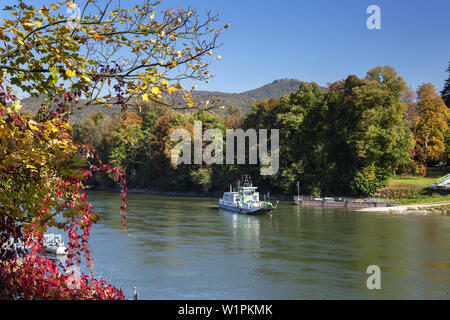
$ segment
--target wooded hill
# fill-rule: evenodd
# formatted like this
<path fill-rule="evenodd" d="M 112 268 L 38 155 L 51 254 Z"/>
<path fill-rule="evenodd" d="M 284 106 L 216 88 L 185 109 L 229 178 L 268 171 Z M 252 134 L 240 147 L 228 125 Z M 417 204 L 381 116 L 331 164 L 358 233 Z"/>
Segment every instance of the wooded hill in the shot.
<path fill-rule="evenodd" d="M 279 79 L 258 88 L 240 93 L 230 93 L 215 91 L 194 91 L 193 94 L 194 99 L 203 100 L 209 100 L 218 99 L 217 103 L 219 107 L 225 106 L 225 109 L 230 108 L 239 108 L 244 113 L 249 110 L 250 106 L 261 100 L 280 97 L 297 91 L 301 85 L 302 81 L 295 79 Z M 22 112 L 31 114 L 35 114 L 39 109 L 43 99 L 32 97 L 27 97 L 20 101 L 23 106 Z M 109 110 L 101 106 L 99 107 L 91 107 L 76 113 L 70 118 L 73 120 L 80 120 L 85 118 L 90 113 L 94 111 L 101 111 L 108 115 L 121 111 L 116 108 Z M 223 110 L 219 109 L 219 113 L 223 113 Z"/>

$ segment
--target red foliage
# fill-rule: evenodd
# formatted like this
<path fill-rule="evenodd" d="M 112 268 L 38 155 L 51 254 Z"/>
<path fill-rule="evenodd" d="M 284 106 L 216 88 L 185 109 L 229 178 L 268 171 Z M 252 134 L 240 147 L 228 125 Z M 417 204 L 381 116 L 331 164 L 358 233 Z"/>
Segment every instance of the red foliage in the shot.
<path fill-rule="evenodd" d="M 35 212 L 32 221 L 22 221 L 15 216 L 4 206 L 0 204 L 0 299 L 125 299 L 122 290 L 113 287 L 104 280 L 96 279 L 93 274 L 91 252 L 88 245 L 92 223 L 98 220 L 97 216 L 92 214 L 91 205 L 87 203 L 87 197 L 83 188 L 83 182 L 95 172 L 103 174 L 111 174 L 121 186 L 121 195 L 122 203 L 121 207 L 122 223 L 125 229 L 126 193 L 127 189 L 124 174 L 119 168 L 104 164 L 99 167 L 92 165 L 84 173 L 84 178 L 64 175 L 51 181 L 54 192 L 38 202 L 40 209 Z M 65 222 L 58 226 L 66 232 L 69 240 L 68 245 L 68 254 L 65 264 L 52 261 L 47 257 L 40 255 L 43 248 L 43 231 L 48 225 L 45 217 L 49 216 L 55 207 L 55 198 L 64 199 L 59 207 L 60 212 L 72 212 Z M 2 118 L 7 120 L 14 116 L 18 119 L 22 119 L 16 114 L 11 115 L 4 112 L 6 103 L 16 99 L 10 93 L 10 88 L 4 88 L 0 82 L 0 101 Z M 46 112 L 46 116 L 52 119 L 59 118 L 61 126 L 67 121 L 62 117 L 64 107 L 60 107 L 54 112 L 48 112 L 41 110 L 41 115 Z M 90 275 L 78 272 L 83 256 L 90 271 Z M 15 126 L 24 131 L 29 130 L 27 121 L 14 121 Z M 5 178 L 11 169 L 6 167 L 1 173 L 1 179 Z M 65 99 L 72 99 L 71 93 L 67 93 Z M 60 134 L 64 139 L 67 143 L 67 136 Z M 58 139 L 58 134 L 51 139 Z M 34 132 L 38 135 L 39 131 Z"/>
<path fill-rule="evenodd" d="M 26 231 L 22 226 L 6 215 L 0 213 L 0 256 L 1 260 L 0 269 L 0 299 L 125 299 L 122 290 L 114 288 L 104 280 L 97 280 L 91 271 L 91 275 L 81 274 L 79 281 L 75 279 L 76 272 L 74 270 L 78 269 L 82 262 L 81 253 L 85 257 L 87 265 L 91 267 L 92 263 L 91 254 L 88 244 L 91 226 L 93 221 L 91 213 L 91 205 L 86 203 L 87 198 L 81 187 L 80 181 L 75 180 L 70 183 L 75 183 L 80 187 L 79 192 L 82 200 L 85 204 L 84 211 L 80 211 L 77 217 L 72 218 L 72 222 L 63 229 L 67 232 L 69 238 L 67 259 L 65 265 L 59 263 L 58 265 L 47 257 L 40 256 L 43 243 L 43 234 L 37 231 L 34 224 L 30 231 Z M 120 180 L 123 176 L 119 168 L 111 168 L 106 165 L 99 168 L 91 168 L 91 170 L 98 170 L 105 174 L 110 171 L 114 172 L 116 178 Z M 123 225 L 125 228 L 126 187 L 123 180 L 121 196 L 122 200 L 121 212 Z M 10 239 L 14 239 L 15 246 L 2 247 Z M 72 202 L 67 204 L 68 208 L 73 206 Z M 25 244 L 25 250 L 19 243 Z M 92 171 L 88 171 L 87 176 L 91 174 Z M 75 269 L 69 268 L 76 265 Z M 78 222 L 82 222 L 82 228 Z"/>

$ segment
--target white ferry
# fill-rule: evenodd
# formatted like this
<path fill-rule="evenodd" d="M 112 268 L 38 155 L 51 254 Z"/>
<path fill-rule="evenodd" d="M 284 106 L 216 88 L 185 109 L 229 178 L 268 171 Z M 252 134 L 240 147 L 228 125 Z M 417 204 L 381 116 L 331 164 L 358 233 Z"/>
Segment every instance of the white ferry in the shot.
<path fill-rule="evenodd" d="M 225 192 L 222 199 L 219 200 L 219 208 L 226 210 L 243 214 L 262 214 L 274 210 L 278 204 L 278 201 L 275 207 L 271 202 L 267 201 L 259 201 L 259 192 L 256 191 L 257 187 L 253 187 L 250 181 L 245 177 L 244 183 L 242 187 L 241 186 L 237 188 L 237 191 L 232 191 L 230 186 L 230 192 Z"/>

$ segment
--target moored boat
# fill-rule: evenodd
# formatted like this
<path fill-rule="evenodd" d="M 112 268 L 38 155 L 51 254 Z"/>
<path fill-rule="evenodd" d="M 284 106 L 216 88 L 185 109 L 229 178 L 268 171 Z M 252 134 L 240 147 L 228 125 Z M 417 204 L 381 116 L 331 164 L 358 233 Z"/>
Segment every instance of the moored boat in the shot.
<path fill-rule="evenodd" d="M 43 243 L 44 247 L 43 251 L 46 253 L 56 255 L 67 255 L 67 250 L 65 246 L 64 247 L 64 242 L 61 235 L 48 234 L 44 234 L 44 239 Z"/>
<path fill-rule="evenodd" d="M 233 191 L 230 186 L 230 192 L 224 192 L 222 199 L 219 200 L 219 208 L 229 211 L 235 212 L 243 214 L 254 214 L 254 215 L 267 213 L 275 209 L 278 203 L 274 206 L 270 201 L 259 201 L 259 192 L 256 191 L 258 187 L 253 187 L 247 176 L 245 176 L 243 186 L 237 187 L 237 191 Z"/>

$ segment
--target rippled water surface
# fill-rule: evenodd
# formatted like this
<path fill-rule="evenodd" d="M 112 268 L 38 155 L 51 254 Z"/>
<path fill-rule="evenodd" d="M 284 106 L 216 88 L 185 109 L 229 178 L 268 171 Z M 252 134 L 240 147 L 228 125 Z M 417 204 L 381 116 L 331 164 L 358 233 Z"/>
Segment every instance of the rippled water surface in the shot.
<path fill-rule="evenodd" d="M 272 215 L 256 216 L 239 215 L 217 209 L 217 199 L 184 198 L 128 194 L 127 226 L 133 237 L 125 235 L 120 222 L 120 197 L 116 194 L 101 192 L 91 192 L 88 199 L 101 219 L 93 228 L 91 238 L 96 274 L 122 288 L 127 296 L 131 297 L 134 285 L 142 299 L 414 299 L 449 299 L 450 285 L 450 217 L 439 216 L 392 215 L 352 212 L 329 208 L 305 208 L 284 201 Z M 366 286 L 368 265 L 378 265 L 381 269 L 381 290 L 368 290 Z"/>

